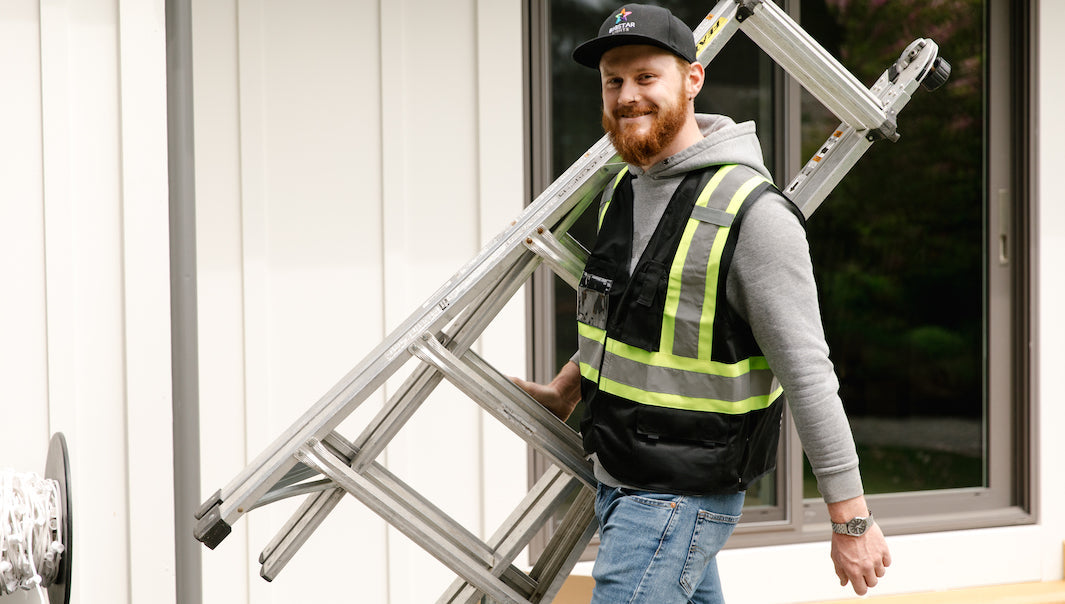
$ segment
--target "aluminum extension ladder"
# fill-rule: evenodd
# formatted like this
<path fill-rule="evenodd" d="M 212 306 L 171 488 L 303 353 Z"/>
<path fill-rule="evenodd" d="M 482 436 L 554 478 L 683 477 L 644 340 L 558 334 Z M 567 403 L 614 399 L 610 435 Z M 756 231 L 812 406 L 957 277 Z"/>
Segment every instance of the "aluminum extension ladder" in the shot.
<path fill-rule="evenodd" d="M 622 164 L 605 136 L 527 207 L 512 226 L 499 235 L 226 486 L 206 500 L 197 513 L 196 538 L 213 549 L 230 533 L 232 525 L 250 510 L 292 496 L 305 495 L 302 505 L 263 550 L 261 576 L 272 581 L 346 493 L 354 496 L 460 576 L 440 598 L 439 603 L 493 601 L 518 604 L 551 601 L 595 533 L 593 499 L 595 480 L 577 434 L 472 351 L 470 346 L 542 262 L 576 288 L 588 252 L 566 233 Z M 897 140 L 896 117 L 920 83 L 932 90 L 947 80 L 950 70 L 933 41 L 921 38 L 913 42 L 868 90 L 770 0 L 720 0 L 694 33 L 700 62 L 707 65 L 737 30 L 742 30 L 843 122 L 783 191 L 809 217 L 873 142 L 882 139 Z M 482 541 L 374 460 L 444 377 L 553 462 L 494 536 Z M 336 427 L 413 356 L 421 362 L 353 442 L 337 433 Z M 564 511 L 564 517 L 528 573 L 513 563 L 541 527 Z"/>

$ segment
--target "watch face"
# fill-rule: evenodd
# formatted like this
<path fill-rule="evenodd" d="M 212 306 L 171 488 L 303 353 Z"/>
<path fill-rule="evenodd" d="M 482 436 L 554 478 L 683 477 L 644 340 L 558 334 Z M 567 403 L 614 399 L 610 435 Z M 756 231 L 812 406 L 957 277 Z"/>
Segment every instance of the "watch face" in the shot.
<path fill-rule="evenodd" d="M 868 527 L 868 523 L 866 518 L 857 517 L 847 522 L 847 527 L 848 533 L 852 535 L 859 536 L 864 534 Z"/>

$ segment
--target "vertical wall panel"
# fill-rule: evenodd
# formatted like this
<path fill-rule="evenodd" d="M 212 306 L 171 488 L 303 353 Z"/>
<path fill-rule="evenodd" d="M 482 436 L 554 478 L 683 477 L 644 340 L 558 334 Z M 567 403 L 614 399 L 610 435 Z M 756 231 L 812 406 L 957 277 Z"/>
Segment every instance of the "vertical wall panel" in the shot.
<path fill-rule="evenodd" d="M 117 1 L 70 2 L 6 2 L 0 9 L 0 79 L 8 83 L 0 105 L 0 237 L 5 294 L 0 302 L 0 363 L 4 395 L 0 407 L 7 429 L 0 443 L 0 465 L 41 472 L 50 434 L 62 430 L 70 447 L 76 543 L 84 544 L 74 560 L 73 602 L 130 602 L 134 593 L 149 594 L 153 602 L 174 601 L 168 332 L 169 320 L 167 222 L 163 1 L 139 2 L 120 18 Z"/>
<path fill-rule="evenodd" d="M 176 598 L 174 509 L 173 428 L 170 350 L 170 275 L 159 268 L 170 266 L 167 143 L 166 52 L 164 0 L 121 0 L 118 9 L 120 62 L 121 154 L 121 209 L 125 367 L 126 424 L 130 541 L 130 597 L 133 602 L 174 603 Z"/>
<path fill-rule="evenodd" d="M 73 482 L 82 486 L 76 501 L 76 516 L 93 521 L 76 523 L 74 541 L 101 548 L 75 565 L 75 581 L 86 586 L 97 576 L 109 576 L 109 600 L 129 601 L 128 516 L 123 351 L 120 196 L 118 71 L 116 5 L 108 0 L 70 3 L 53 1 L 41 3 L 41 32 L 44 140 L 45 219 L 50 406 L 53 430 L 65 431 L 70 444 Z M 94 594 L 81 592 L 79 598 L 92 602 Z"/>
<path fill-rule="evenodd" d="M 423 0 L 410 0 L 390 5 L 382 20 L 382 72 L 396 77 L 382 93 L 382 103 L 391 107 L 382 131 L 391 151 L 386 154 L 385 209 L 385 318 L 388 329 L 404 320 L 474 255 L 480 247 L 479 196 L 476 2 L 469 0 L 450 2 L 443 11 L 440 4 Z M 480 429 L 482 421 L 478 407 L 445 382 L 436 390 L 388 448 L 388 467 L 468 529 L 478 530 L 483 513 L 481 505 Z M 452 573 L 395 530 L 389 542 L 390 594 L 395 602 L 432 602 L 453 579 Z"/>
<path fill-rule="evenodd" d="M 38 0 L 20 0 L 0 4 L 0 82 L 14 82 L 0 96 L 0 273 L 3 277 L 0 300 L 0 414 L 8 428 L 0 442 L 0 466 L 43 473 L 49 433 L 45 300 L 43 175 L 41 137 L 41 75 Z"/>
<path fill-rule="evenodd" d="M 201 325 L 201 374 L 204 436 L 205 494 L 223 485 L 267 446 L 381 339 L 381 283 L 378 96 L 366 92 L 377 89 L 377 6 L 370 3 L 241 1 L 225 4 L 203 2 L 194 6 L 196 65 L 196 127 Z M 347 601 L 352 595 L 329 581 L 308 581 L 308 577 L 356 575 L 366 601 L 385 601 L 384 528 L 382 521 L 354 501 L 342 503 L 275 581 L 268 584 L 258 577 L 257 554 L 287 519 L 299 499 L 272 505 L 245 516 L 218 550 L 204 553 L 205 602 Z M 227 428 L 236 438 L 220 443 Z M 234 459 L 234 444 L 241 443 L 240 459 Z M 221 361 L 224 368 L 210 367 L 210 359 Z"/>
<path fill-rule="evenodd" d="M 523 27 L 522 1 L 479 0 L 476 4 L 477 73 L 479 204 L 480 243 L 486 242 L 510 225 L 523 208 L 526 200 L 524 151 L 526 146 L 523 125 L 524 120 Z M 494 532 L 528 489 L 527 460 L 528 450 L 523 441 L 499 422 L 484 415 L 481 443 L 483 509 L 482 530 L 486 536 Z M 525 377 L 526 327 L 524 292 L 520 290 L 480 339 L 478 352 L 505 374 Z"/>
<path fill-rule="evenodd" d="M 243 261 L 241 227 L 241 170 L 239 113 L 239 61 L 237 49 L 237 0 L 194 0 L 191 5 L 193 40 L 196 240 L 199 346 L 200 456 L 201 488 L 198 501 L 224 486 L 247 461 L 244 397 Z M 256 554 L 249 549 L 245 522 L 233 526 L 233 534 L 216 550 L 202 550 L 203 603 L 248 603 L 248 589 Z"/>
<path fill-rule="evenodd" d="M 258 341 L 247 358 L 248 397 L 249 455 L 258 454 L 339 380 L 376 344 L 380 334 L 381 298 L 372 294 L 380 280 L 379 235 L 379 161 L 374 150 L 380 137 L 372 116 L 379 114 L 378 99 L 368 92 L 376 88 L 377 12 L 373 4 L 326 1 L 294 3 L 280 1 L 240 2 L 241 125 L 243 157 L 245 265 L 245 301 L 245 326 L 247 342 Z M 273 583 L 253 582 L 252 601 L 288 602 L 298 598 L 337 603 L 349 598 L 342 583 L 307 581 L 307 577 L 353 577 L 366 600 L 384 600 L 383 523 L 354 500 L 342 502 Z M 295 499 L 272 507 L 250 526 L 253 552 L 267 543 L 300 502 Z"/>
<path fill-rule="evenodd" d="M 244 461 L 256 456 L 507 224 L 522 209 L 520 2 L 492 7 L 513 17 L 506 53 L 490 47 L 488 60 L 478 59 L 482 35 L 491 46 L 502 40 L 471 0 L 441 8 L 429 2 L 343 2 L 328 0 L 297 5 L 268 0 L 241 0 L 231 3 L 194 3 L 198 239 L 201 327 L 201 401 L 204 411 L 245 425 Z M 336 573 L 351 577 L 364 601 L 418 602 L 434 600 L 454 575 L 351 498 L 345 501 L 272 584 L 258 579 L 255 558 L 299 500 L 272 505 L 243 517 L 220 549 L 204 554 L 205 601 L 347 601 L 352 594 L 333 583 L 308 584 L 306 576 L 323 574 L 322 564 L 337 564 Z M 524 444 L 490 426 L 493 458 L 510 464 L 491 486 L 484 483 L 485 419 L 475 405 L 446 384 L 440 387 L 379 460 L 473 531 L 490 533 L 525 491 Z M 231 444 L 217 442 L 223 427 L 203 422 L 205 493 L 220 487 L 240 470 Z M 523 365 L 521 304 L 507 310 L 511 327 L 496 334 L 496 352 L 518 372 Z M 353 439 L 394 383 L 359 409 L 340 431 Z M 491 523 L 486 525 L 485 498 L 510 491 Z M 247 572 L 247 588 L 222 586 L 227 575 Z M 484 102 L 503 104 L 483 119 L 479 111 Z M 251 561 L 243 572 L 235 559 L 240 549 Z M 225 572 L 211 569 L 217 555 L 223 555 Z M 228 464 L 221 478 L 212 451 Z M 506 90 L 495 72 L 508 67 Z M 485 186 L 482 171 L 498 170 Z M 223 323 L 240 320 L 243 332 Z M 230 599 L 210 593 L 214 585 Z M 243 393 L 235 380 L 243 374 Z"/>

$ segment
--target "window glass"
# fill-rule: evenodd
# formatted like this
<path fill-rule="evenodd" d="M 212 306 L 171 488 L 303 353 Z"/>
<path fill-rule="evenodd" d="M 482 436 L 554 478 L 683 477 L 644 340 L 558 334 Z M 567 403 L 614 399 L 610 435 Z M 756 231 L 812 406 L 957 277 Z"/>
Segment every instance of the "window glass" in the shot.
<path fill-rule="evenodd" d="M 853 2 L 842 0 L 802 0 L 802 26 L 868 88 L 909 43 L 920 36 L 933 39 L 954 70 L 948 84 L 932 93 L 919 89 L 899 116 L 900 141 L 874 144 L 809 221 L 808 232 L 821 299 L 824 324 L 859 453 L 867 494 L 986 486 L 985 301 L 984 97 L 984 5 L 980 0 Z M 809 158 L 839 121 L 807 93 L 802 100 L 802 153 Z M 805 496 L 818 496 L 807 465 Z"/>

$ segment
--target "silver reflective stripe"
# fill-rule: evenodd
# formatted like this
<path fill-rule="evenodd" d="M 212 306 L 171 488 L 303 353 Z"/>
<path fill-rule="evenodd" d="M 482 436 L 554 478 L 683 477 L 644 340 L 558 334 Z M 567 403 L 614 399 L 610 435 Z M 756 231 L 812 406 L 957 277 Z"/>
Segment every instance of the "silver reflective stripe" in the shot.
<path fill-rule="evenodd" d="M 672 353 L 678 356 L 697 358 L 699 354 L 700 321 L 703 311 L 703 304 L 708 300 L 706 277 L 711 252 L 716 238 L 723 230 L 717 225 L 706 222 L 698 222 L 688 250 L 683 259 L 684 264 L 675 323 Z M 726 174 L 707 202 L 707 208 L 728 215 L 725 211 L 735 192 L 754 175 L 752 170 L 741 166 L 737 166 Z"/>
<path fill-rule="evenodd" d="M 600 366 L 599 361 L 603 358 L 604 350 L 604 344 L 600 342 L 582 335 L 578 335 L 578 339 L 579 361 L 593 365 L 597 370 Z"/>
<path fill-rule="evenodd" d="M 694 398 L 711 399 L 729 402 L 740 402 L 772 392 L 774 376 L 769 369 L 753 369 L 748 373 L 734 377 L 722 376 L 643 364 L 620 356 L 606 353 L 600 374 L 616 382 L 651 392 Z"/>
<path fill-rule="evenodd" d="M 691 217 L 697 220 L 723 227 L 727 227 L 731 226 L 734 216 L 725 211 L 712 208 L 697 206 L 692 211 Z"/>

